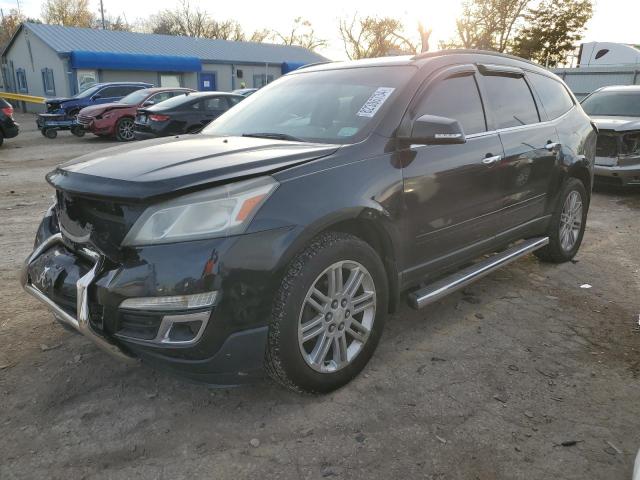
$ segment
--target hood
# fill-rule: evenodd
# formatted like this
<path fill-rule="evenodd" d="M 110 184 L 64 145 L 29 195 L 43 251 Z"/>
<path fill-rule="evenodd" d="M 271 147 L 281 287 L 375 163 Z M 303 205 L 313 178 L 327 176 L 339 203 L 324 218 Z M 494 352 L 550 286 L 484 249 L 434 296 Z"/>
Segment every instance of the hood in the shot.
<path fill-rule="evenodd" d="M 108 103 L 96 105 L 92 105 L 84 108 L 79 112 L 80 115 L 91 116 L 95 116 L 100 114 L 108 110 L 129 108 L 134 109 L 138 108 L 134 105 L 129 105 L 113 102 L 115 103 Z"/>
<path fill-rule="evenodd" d="M 214 137 L 202 134 L 146 141 L 103 150 L 83 156 L 62 165 L 47 175 L 48 182 L 56 188 L 71 193 L 136 201 L 145 201 L 155 197 L 166 196 L 179 191 L 240 178 L 265 174 L 303 163 L 329 155 L 338 150 L 339 145 L 316 144 L 243 137 Z"/>
<path fill-rule="evenodd" d="M 47 98 L 45 102 L 47 104 L 53 104 L 57 105 L 68 102 L 78 100 L 73 98 L 67 97 L 57 97 L 55 98 Z"/>
<path fill-rule="evenodd" d="M 599 130 L 611 130 L 619 132 L 631 131 L 636 130 L 640 130 L 640 117 L 629 117 L 607 116 L 592 116 L 591 119 L 595 123 Z"/>

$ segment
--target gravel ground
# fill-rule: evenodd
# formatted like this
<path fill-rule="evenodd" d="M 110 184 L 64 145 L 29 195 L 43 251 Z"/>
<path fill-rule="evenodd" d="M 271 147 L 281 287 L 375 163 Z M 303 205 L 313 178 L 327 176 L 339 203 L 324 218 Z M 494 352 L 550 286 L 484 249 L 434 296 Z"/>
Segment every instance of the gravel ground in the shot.
<path fill-rule="evenodd" d="M 102 479 L 287 478 L 568 479 L 630 479 L 634 456 L 640 444 L 639 322 L 640 306 L 640 193 L 602 192 L 594 196 L 583 246 L 574 262 L 558 266 L 541 264 L 531 255 L 491 275 L 466 290 L 418 312 L 404 306 L 391 318 L 373 361 L 354 382 L 333 394 L 315 397 L 294 395 L 268 382 L 234 389 L 218 389 L 188 383 L 142 366 L 129 367 L 112 360 L 81 337 L 63 329 L 39 303 L 21 290 L 17 280 L 19 266 L 31 249 L 33 236 L 52 193 L 42 178 L 55 164 L 83 153 L 110 146 L 113 142 L 61 132 L 57 140 L 46 140 L 33 127 L 34 117 L 18 114 L 24 132 L 0 148 L 1 277 L 0 306 L 0 478 Z"/>

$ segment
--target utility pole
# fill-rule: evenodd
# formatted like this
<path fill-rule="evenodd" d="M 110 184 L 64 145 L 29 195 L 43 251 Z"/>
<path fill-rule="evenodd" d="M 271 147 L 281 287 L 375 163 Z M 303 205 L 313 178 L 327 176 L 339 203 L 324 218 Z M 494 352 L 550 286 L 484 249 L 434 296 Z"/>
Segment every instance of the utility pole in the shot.
<path fill-rule="evenodd" d="M 102 29 L 104 30 L 106 29 L 105 22 L 104 13 L 103 0 L 100 0 L 100 9 L 101 17 Z"/>

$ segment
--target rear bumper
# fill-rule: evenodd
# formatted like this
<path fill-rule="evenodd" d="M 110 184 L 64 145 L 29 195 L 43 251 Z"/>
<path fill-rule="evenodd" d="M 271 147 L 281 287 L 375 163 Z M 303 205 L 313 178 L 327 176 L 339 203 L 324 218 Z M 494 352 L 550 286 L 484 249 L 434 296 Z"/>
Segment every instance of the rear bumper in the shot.
<path fill-rule="evenodd" d="M 622 186 L 640 185 L 640 164 L 633 164 L 635 165 L 621 166 L 612 166 L 594 165 L 594 174 L 596 183 L 605 183 L 614 184 Z"/>
<path fill-rule="evenodd" d="M 0 129 L 0 133 L 2 133 L 5 138 L 12 138 L 16 137 L 19 133 L 19 124 L 11 122 L 13 123 L 11 124 L 6 124 L 2 125 Z"/>
<path fill-rule="evenodd" d="M 143 132 L 136 130 L 135 129 L 134 134 L 136 140 L 146 140 L 158 138 L 159 136 L 154 133 L 148 132 Z"/>

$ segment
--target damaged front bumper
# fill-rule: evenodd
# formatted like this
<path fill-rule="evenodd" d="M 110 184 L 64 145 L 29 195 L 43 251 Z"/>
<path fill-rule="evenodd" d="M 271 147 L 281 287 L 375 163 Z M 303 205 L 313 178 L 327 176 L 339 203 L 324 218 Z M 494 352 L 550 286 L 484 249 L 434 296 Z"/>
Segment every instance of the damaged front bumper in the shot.
<path fill-rule="evenodd" d="M 93 263 L 93 267 L 76 281 L 76 315 L 74 316 L 67 312 L 46 295 L 31 279 L 29 273 L 29 266 L 45 252 L 54 246 L 63 243 L 61 234 L 57 233 L 43 241 L 26 260 L 23 266 L 21 274 L 21 283 L 24 289 L 47 306 L 58 320 L 73 328 L 95 343 L 98 347 L 113 356 L 128 363 L 134 363 L 138 360 L 123 348 L 94 330 L 90 322 L 88 295 L 88 289 L 94 280 L 97 272 L 100 268 L 101 258 L 99 254 L 87 248 L 81 249 L 78 253 L 87 260 Z"/>
<path fill-rule="evenodd" d="M 640 185 L 640 156 L 621 156 L 618 158 L 603 158 L 595 157 L 594 173 L 596 182 L 613 184 L 623 186 Z"/>

